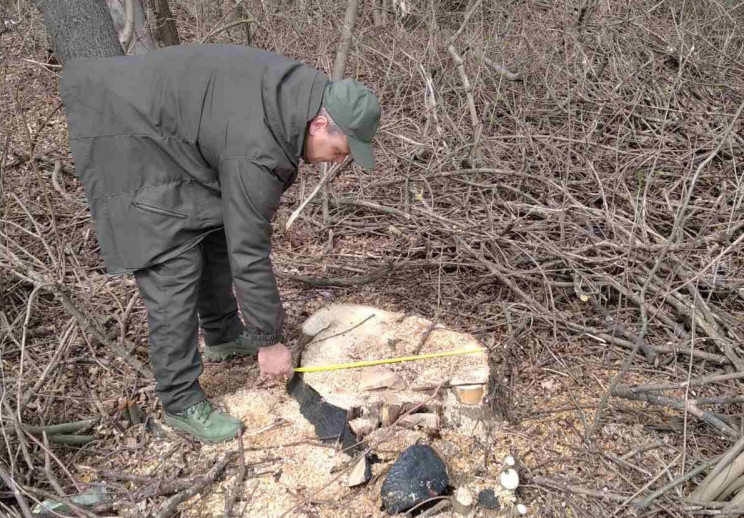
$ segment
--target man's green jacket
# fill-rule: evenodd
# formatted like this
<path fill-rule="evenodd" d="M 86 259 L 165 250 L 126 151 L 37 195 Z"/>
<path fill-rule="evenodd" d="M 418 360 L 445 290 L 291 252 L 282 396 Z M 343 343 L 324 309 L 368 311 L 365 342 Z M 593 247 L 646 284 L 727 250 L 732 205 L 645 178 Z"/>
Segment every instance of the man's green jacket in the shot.
<path fill-rule="evenodd" d="M 265 51 L 238 46 L 201 45 L 172 47 L 142 55 L 113 58 L 73 60 L 66 65 L 60 89 L 69 123 L 70 143 L 77 173 L 84 186 L 107 269 L 110 274 L 128 273 L 162 262 L 197 244 L 206 233 L 225 227 L 235 288 L 247 328 L 259 346 L 281 342 L 284 315 L 270 259 L 271 220 L 283 191 L 293 183 L 304 143 L 306 124 L 319 110 L 328 76 L 301 63 Z"/>

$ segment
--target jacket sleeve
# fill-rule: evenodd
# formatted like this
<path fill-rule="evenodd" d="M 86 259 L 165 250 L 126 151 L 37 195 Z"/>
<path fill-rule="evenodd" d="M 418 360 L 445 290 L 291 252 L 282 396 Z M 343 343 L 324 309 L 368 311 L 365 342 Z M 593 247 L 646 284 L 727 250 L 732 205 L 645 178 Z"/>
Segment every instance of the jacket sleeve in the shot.
<path fill-rule="evenodd" d="M 265 167 L 245 158 L 225 158 L 220 163 L 219 170 L 222 198 L 223 218 L 233 279 L 239 304 L 246 326 L 246 333 L 257 346 L 267 346 L 283 341 L 283 326 L 285 315 L 278 291 L 270 257 L 272 228 L 271 220 L 281 197 L 283 182 Z"/>

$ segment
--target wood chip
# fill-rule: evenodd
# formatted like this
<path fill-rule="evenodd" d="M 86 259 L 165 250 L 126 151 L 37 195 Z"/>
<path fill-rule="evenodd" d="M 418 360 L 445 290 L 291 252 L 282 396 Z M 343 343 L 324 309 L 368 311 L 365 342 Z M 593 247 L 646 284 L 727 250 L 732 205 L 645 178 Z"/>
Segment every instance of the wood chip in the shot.
<path fill-rule="evenodd" d="M 380 422 L 376 416 L 370 416 L 366 417 L 361 417 L 351 420 L 348 424 L 356 436 L 361 438 L 369 434 L 379 426 Z"/>
<path fill-rule="evenodd" d="M 440 429 L 440 419 L 437 414 L 427 413 L 417 413 L 402 416 L 399 420 L 401 422 L 416 427 L 421 427 L 426 429 L 435 431 Z"/>
<path fill-rule="evenodd" d="M 452 507 L 455 512 L 461 515 L 469 515 L 473 507 L 473 495 L 467 487 L 461 486 L 456 491 L 452 498 Z"/>
<path fill-rule="evenodd" d="M 454 392 L 459 403 L 467 405 L 480 405 L 482 401 L 484 392 L 484 385 L 466 385 L 464 386 L 458 386 L 454 387 Z"/>
<path fill-rule="evenodd" d="M 383 394 L 383 404 L 380 411 L 380 421 L 383 426 L 391 426 L 398 418 L 401 412 L 402 404 L 399 398 L 391 392 L 387 392 Z"/>
<path fill-rule="evenodd" d="M 359 390 L 364 391 L 383 389 L 391 388 L 397 390 L 402 390 L 406 388 L 405 381 L 398 374 L 387 368 L 377 368 L 364 373 L 360 379 L 359 384 Z"/>
<path fill-rule="evenodd" d="M 366 455 L 360 458 L 350 473 L 348 479 L 348 486 L 353 487 L 364 484 L 371 479 L 371 470 Z"/>

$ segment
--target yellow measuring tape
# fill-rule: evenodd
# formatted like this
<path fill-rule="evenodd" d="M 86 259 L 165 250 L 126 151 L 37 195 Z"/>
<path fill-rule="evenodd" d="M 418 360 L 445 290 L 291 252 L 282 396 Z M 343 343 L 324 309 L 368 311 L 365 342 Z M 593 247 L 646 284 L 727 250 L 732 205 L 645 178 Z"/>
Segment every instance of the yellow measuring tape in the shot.
<path fill-rule="evenodd" d="M 317 372 L 357 368 L 410 361 L 429 359 L 470 354 L 488 351 L 484 348 L 470 348 L 455 351 L 427 354 L 386 359 L 363 361 L 351 363 L 327 365 L 328 366 L 312 366 L 295 368 L 293 372 Z"/>

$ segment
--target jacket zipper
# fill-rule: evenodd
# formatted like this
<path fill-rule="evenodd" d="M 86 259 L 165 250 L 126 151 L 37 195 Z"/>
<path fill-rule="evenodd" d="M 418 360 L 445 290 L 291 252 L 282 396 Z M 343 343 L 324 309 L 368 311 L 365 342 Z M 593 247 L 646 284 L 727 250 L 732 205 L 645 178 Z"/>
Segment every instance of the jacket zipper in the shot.
<path fill-rule="evenodd" d="M 184 214 L 180 213 L 166 209 L 151 205 L 142 202 L 136 201 L 132 201 L 131 204 L 147 212 L 150 212 L 155 214 L 183 219 L 188 217 Z"/>

